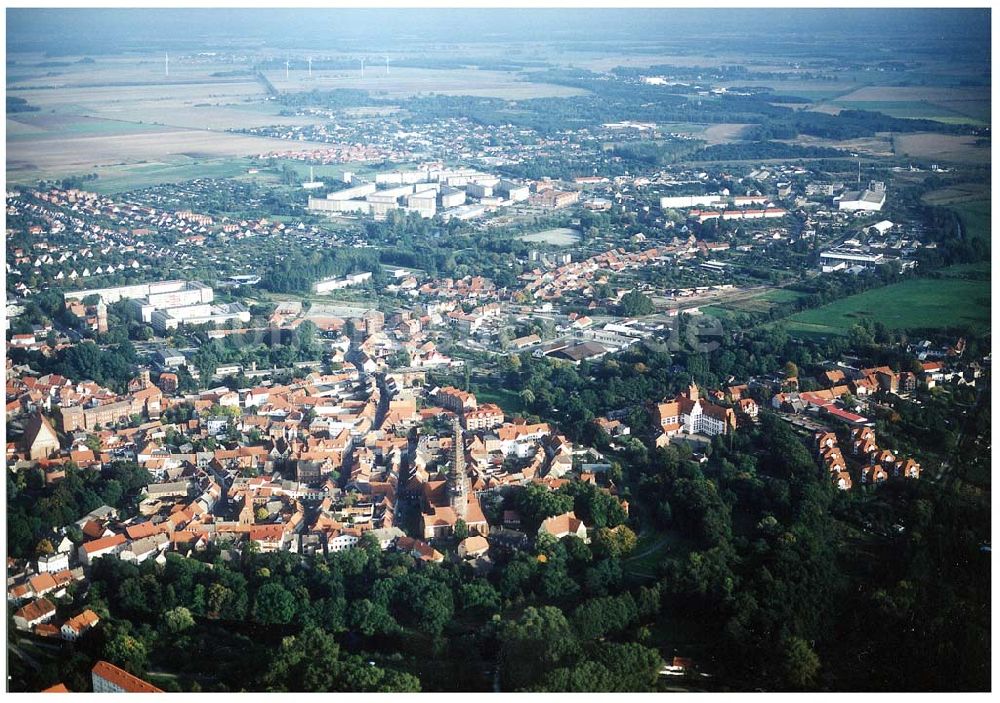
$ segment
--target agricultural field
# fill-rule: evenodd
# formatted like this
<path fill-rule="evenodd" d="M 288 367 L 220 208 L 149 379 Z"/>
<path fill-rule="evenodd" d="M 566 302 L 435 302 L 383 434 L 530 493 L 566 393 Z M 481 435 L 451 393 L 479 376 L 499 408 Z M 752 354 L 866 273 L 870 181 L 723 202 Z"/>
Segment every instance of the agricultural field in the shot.
<path fill-rule="evenodd" d="M 555 246 L 570 246 L 576 244 L 580 239 L 580 231 L 570 228 L 556 228 L 520 236 L 516 239 L 527 242 L 534 243 L 543 243 Z"/>
<path fill-rule="evenodd" d="M 851 109 L 877 111 L 896 118 L 927 119 L 956 124 L 983 124 L 982 122 L 940 104 L 936 104 L 925 101 L 886 101 L 858 102 L 839 100 L 835 104 L 843 109 Z"/>
<path fill-rule="evenodd" d="M 967 183 L 960 183 L 926 193 L 922 198 L 923 202 L 929 205 L 943 206 L 972 201 L 988 201 L 990 197 L 990 189 L 988 185 L 980 182 L 969 182 Z"/>
<path fill-rule="evenodd" d="M 706 127 L 701 134 L 696 135 L 705 140 L 708 146 L 738 141 L 747 127 L 752 126 L 747 124 L 719 124 Z"/>
<path fill-rule="evenodd" d="M 251 78 L 225 76 L 234 66 L 172 63 L 170 77 L 163 75 L 161 62 L 138 58 L 103 58 L 92 64 L 74 64 L 43 75 L 32 58 L 17 57 L 8 74 L 8 97 L 21 97 L 39 111 L 10 114 L 7 119 L 7 178 L 12 182 L 24 183 L 39 179 L 96 172 L 111 183 L 94 182 L 95 189 L 110 192 L 121 189 L 116 181 L 135 176 L 137 186 L 151 185 L 172 179 L 205 175 L 236 175 L 240 172 L 221 160 L 250 156 L 286 146 L 281 141 L 223 133 L 226 128 L 268 125 L 278 122 L 279 105 L 263 102 L 264 87 Z M 281 118 L 285 122 L 296 122 L 296 118 Z"/>
<path fill-rule="evenodd" d="M 102 176 L 141 173 L 143 186 L 165 181 L 198 162 L 206 161 L 205 169 L 229 172 L 220 162 L 287 148 L 288 142 L 224 133 L 228 130 L 281 124 L 294 126 L 315 123 L 314 117 L 280 116 L 283 106 L 268 100 L 264 85 L 256 80 L 248 65 L 229 63 L 213 58 L 172 56 L 167 76 L 161 55 L 102 57 L 85 64 L 76 56 L 52 63 L 40 55 L 17 54 L 8 63 L 7 96 L 24 99 L 39 111 L 9 114 L 7 121 L 7 176 L 12 183 L 96 172 Z M 311 79 L 303 65 L 286 80 L 282 69 L 266 72 L 278 90 L 361 88 L 382 95 L 409 95 L 427 93 L 483 95 L 518 99 L 547 96 L 569 96 L 583 92 L 573 88 L 523 81 L 518 71 L 482 71 L 471 68 L 440 70 L 405 68 L 370 68 L 362 81 L 359 71 L 314 71 Z M 98 188 L 114 190 L 117 184 Z"/>
<path fill-rule="evenodd" d="M 103 194 L 112 194 L 167 183 L 184 181 L 199 178 L 255 179 L 262 182 L 274 179 L 264 172 L 250 176 L 247 172 L 252 163 L 250 159 L 225 157 L 220 159 L 200 159 L 180 158 L 170 164 L 166 162 L 127 164 L 95 169 L 99 176 L 97 180 L 87 182 L 87 190 Z"/>
<path fill-rule="evenodd" d="M 122 173 L 122 166 L 153 167 L 147 171 L 147 176 L 158 168 L 167 167 L 190 166 L 197 177 L 198 162 L 253 155 L 285 147 L 285 143 L 278 140 L 206 131 L 161 128 L 148 130 L 133 130 L 128 134 L 108 134 L 97 136 L 60 136 L 52 134 L 33 139 L 17 138 L 7 140 L 7 177 L 10 182 L 23 183 L 46 177 L 93 173 Z M 142 185 L 153 185 L 152 180 Z"/>
<path fill-rule="evenodd" d="M 882 112 L 895 117 L 932 119 L 945 122 L 988 125 L 990 121 L 990 92 L 988 87 L 900 86 L 867 86 L 832 100 L 833 104 L 848 109 L 862 109 Z"/>
<path fill-rule="evenodd" d="M 885 133 L 878 133 L 874 136 L 845 140 L 838 140 L 822 138 L 806 135 L 799 135 L 789 143 L 808 147 L 813 146 L 839 149 L 846 152 L 855 152 L 874 157 L 890 157 L 894 155 L 892 139 Z"/>
<path fill-rule="evenodd" d="M 355 89 L 366 90 L 379 97 L 397 98 L 430 93 L 445 95 L 467 95 L 517 100 L 544 97 L 566 97 L 582 94 L 586 92 L 572 87 L 523 80 L 518 72 L 482 70 L 473 68 L 433 69 L 393 67 L 390 61 L 388 74 L 384 62 L 366 66 L 363 79 L 359 68 L 354 70 L 321 71 L 313 70 L 311 79 L 306 69 L 290 70 L 286 80 L 285 70 L 269 70 L 264 73 L 278 91 L 300 92 L 314 90 Z"/>
<path fill-rule="evenodd" d="M 990 329 L 990 279 L 969 275 L 977 270 L 944 269 L 942 278 L 925 278 L 915 279 L 854 295 L 818 308 L 797 313 L 782 323 L 791 335 L 806 336 L 844 335 L 854 325 L 863 320 L 878 321 L 895 330 L 939 329 L 962 325 L 971 325 L 981 329 Z"/>
<path fill-rule="evenodd" d="M 969 135 L 953 135 L 929 133 L 897 134 L 894 139 L 896 151 L 899 155 L 931 160 L 989 165 L 991 158 L 989 139 L 982 143 L 978 137 Z"/>

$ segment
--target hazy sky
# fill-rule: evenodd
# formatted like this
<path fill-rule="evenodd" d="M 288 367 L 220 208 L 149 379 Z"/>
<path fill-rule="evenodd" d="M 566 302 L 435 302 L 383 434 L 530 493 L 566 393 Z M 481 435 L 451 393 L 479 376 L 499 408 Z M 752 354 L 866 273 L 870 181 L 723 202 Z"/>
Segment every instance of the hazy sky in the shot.
<path fill-rule="evenodd" d="M 240 45 L 337 49 L 380 48 L 391 49 L 394 42 L 456 42 L 632 40 L 669 40 L 683 38 L 758 40 L 764 43 L 778 39 L 817 40 L 837 37 L 943 42 L 962 41 L 988 47 L 990 40 L 990 9 L 975 10 L 739 9 L 684 10 L 670 8 L 655 10 L 568 9 L 543 10 L 477 9 L 333 9 L 295 9 L 291 10 L 237 9 L 194 10 L 188 9 L 7 9 L 7 51 L 40 50 L 58 53 L 103 53 L 125 49 L 191 48 L 213 43 L 224 49 Z"/>

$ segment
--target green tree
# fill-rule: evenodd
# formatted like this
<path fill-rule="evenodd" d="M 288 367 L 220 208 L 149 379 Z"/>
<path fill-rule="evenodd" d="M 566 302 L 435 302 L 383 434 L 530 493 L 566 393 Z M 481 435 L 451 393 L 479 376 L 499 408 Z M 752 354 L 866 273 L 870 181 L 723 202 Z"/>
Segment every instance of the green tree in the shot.
<path fill-rule="evenodd" d="M 570 663 L 581 651 L 573 631 L 561 610 L 552 606 L 529 606 L 517 620 L 504 623 L 500 631 L 500 663 L 501 679 L 505 690 L 522 690 L 539 681 L 546 671 Z"/>
<path fill-rule="evenodd" d="M 606 528 L 601 528 L 595 531 L 594 548 L 597 554 L 614 558 L 619 558 L 627 555 L 633 551 L 637 542 L 637 538 L 634 532 L 628 526 L 620 525 L 614 529 Z"/>
<path fill-rule="evenodd" d="M 478 579 L 470 583 L 463 583 L 459 591 L 459 606 L 464 610 L 476 611 L 482 613 L 494 613 L 500 609 L 500 602 L 499 595 L 494 587 L 482 579 Z"/>
<path fill-rule="evenodd" d="M 178 634 L 194 626 L 195 622 L 190 611 L 186 607 L 178 606 L 163 613 L 162 620 L 165 630 L 172 634 Z"/>
<path fill-rule="evenodd" d="M 790 637 L 783 643 L 780 663 L 783 677 L 787 687 L 797 690 L 804 690 L 810 688 L 815 680 L 820 668 L 820 660 L 807 641 L 797 637 Z"/>
<path fill-rule="evenodd" d="M 255 621 L 264 624 L 286 624 L 290 622 L 296 613 L 296 601 L 295 596 L 280 584 L 269 582 L 258 590 L 254 600 L 253 617 Z"/>
<path fill-rule="evenodd" d="M 102 658 L 138 676 L 144 676 L 148 661 L 148 655 L 146 646 L 142 640 L 129 634 L 119 633 L 108 639 L 102 650 Z"/>
<path fill-rule="evenodd" d="M 348 609 L 348 622 L 350 626 L 365 635 L 370 636 L 381 634 L 388 634 L 398 630 L 398 625 L 384 605 L 375 603 L 369 599 L 365 598 L 351 603 Z"/>
<path fill-rule="evenodd" d="M 537 530 L 542 521 L 549 517 L 566 513 L 573 509 L 574 502 L 572 497 L 563 493 L 553 492 L 544 486 L 536 484 L 528 484 L 517 494 L 517 504 L 523 520 L 529 531 L 533 529 Z"/>
<path fill-rule="evenodd" d="M 633 317 L 649 315 L 653 313 L 655 309 L 652 302 L 649 297 L 637 290 L 632 290 L 623 296 L 619 305 L 620 315 L 627 317 Z"/>

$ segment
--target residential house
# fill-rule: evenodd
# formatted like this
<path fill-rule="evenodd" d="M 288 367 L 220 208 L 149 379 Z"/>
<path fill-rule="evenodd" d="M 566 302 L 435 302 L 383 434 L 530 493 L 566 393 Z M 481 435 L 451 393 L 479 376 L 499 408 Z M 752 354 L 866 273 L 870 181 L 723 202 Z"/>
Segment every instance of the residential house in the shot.
<path fill-rule="evenodd" d="M 884 482 L 889 478 L 888 474 L 881 465 L 877 464 L 867 467 L 863 467 L 861 471 L 861 483 L 864 485 L 875 485 Z"/>
<path fill-rule="evenodd" d="M 60 633 L 64 640 L 75 641 L 83 634 L 97 624 L 100 619 L 94 611 L 87 609 L 63 623 Z"/>
<path fill-rule="evenodd" d="M 41 573 L 49 573 L 58 572 L 69 568 L 69 554 L 64 552 L 59 552 L 39 557 L 37 561 L 37 570 Z"/>
<path fill-rule="evenodd" d="M 558 539 L 571 535 L 575 536 L 588 543 L 587 529 L 583 522 L 572 511 L 561 515 L 551 517 L 543 521 L 538 530 L 538 534 L 549 534 Z"/>
<path fill-rule="evenodd" d="M 14 625 L 18 630 L 29 631 L 37 625 L 51 620 L 56 615 L 56 608 L 54 604 L 45 598 L 38 598 L 15 612 L 13 616 Z"/>
<path fill-rule="evenodd" d="M 453 387 L 444 387 L 437 392 L 436 397 L 438 404 L 460 415 L 468 411 L 477 409 L 478 405 L 475 395 Z"/>
<path fill-rule="evenodd" d="M 123 550 L 127 541 L 125 536 L 121 534 L 116 534 L 111 536 L 105 537 L 87 542 L 80 546 L 79 551 L 79 559 L 86 566 L 91 566 L 96 558 L 107 555 L 114 555 Z"/>
<path fill-rule="evenodd" d="M 504 421 L 504 415 L 503 411 L 499 406 L 490 403 L 486 403 L 476 408 L 466 411 L 463 417 L 463 423 L 466 430 L 471 431 L 476 431 L 484 429 L 490 429 L 501 426 Z"/>

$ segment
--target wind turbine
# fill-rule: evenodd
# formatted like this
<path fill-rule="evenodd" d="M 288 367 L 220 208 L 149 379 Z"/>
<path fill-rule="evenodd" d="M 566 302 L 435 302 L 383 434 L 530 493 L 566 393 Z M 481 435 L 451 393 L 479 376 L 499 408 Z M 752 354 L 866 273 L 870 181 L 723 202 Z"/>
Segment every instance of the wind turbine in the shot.
<path fill-rule="evenodd" d="M 364 77 L 364 58 L 361 58 L 361 78 L 363 81 Z"/>
<path fill-rule="evenodd" d="M 165 70 L 165 76 L 169 77 L 169 56 L 168 52 L 165 52 L 165 64 L 164 62 Z"/>
<path fill-rule="evenodd" d="M 289 66 L 290 62 L 286 57 L 285 65 L 286 73 L 286 80 L 288 80 L 289 76 Z"/>
<path fill-rule="evenodd" d="M 312 76 L 311 69 L 312 59 L 310 56 L 308 59 L 308 75 L 310 79 Z"/>
<path fill-rule="evenodd" d="M 386 76 L 390 75 L 389 74 L 389 63 L 390 57 L 386 55 L 385 59 L 386 67 Z"/>

